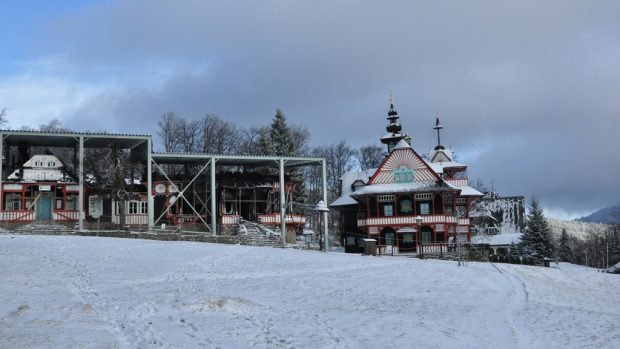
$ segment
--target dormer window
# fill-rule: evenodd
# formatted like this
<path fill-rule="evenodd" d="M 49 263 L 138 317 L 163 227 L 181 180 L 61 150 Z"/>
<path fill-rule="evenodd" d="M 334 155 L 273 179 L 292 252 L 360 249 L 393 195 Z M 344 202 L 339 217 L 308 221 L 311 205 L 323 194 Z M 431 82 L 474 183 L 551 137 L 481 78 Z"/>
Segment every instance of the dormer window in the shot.
<path fill-rule="evenodd" d="M 361 180 L 355 180 L 351 186 L 351 188 L 353 192 L 357 191 L 361 188 L 365 186 L 365 183 Z"/>

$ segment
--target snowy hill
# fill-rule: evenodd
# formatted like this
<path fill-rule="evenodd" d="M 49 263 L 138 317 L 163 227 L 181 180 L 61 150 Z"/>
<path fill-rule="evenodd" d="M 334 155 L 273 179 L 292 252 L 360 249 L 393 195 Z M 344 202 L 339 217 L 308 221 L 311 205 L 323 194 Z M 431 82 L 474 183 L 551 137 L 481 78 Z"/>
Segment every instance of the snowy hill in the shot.
<path fill-rule="evenodd" d="M 577 219 L 578 221 L 596 223 L 612 224 L 613 223 L 620 223 L 620 204 L 618 205 L 614 205 L 606 207 L 595 212 L 587 216 Z"/>
<path fill-rule="evenodd" d="M 0 346 L 4 348 L 285 348 L 583 348 L 616 348 L 620 342 L 620 304 L 616 301 L 620 276 L 562 263 L 559 268 L 547 268 L 485 263 L 471 263 L 462 268 L 451 262 L 392 257 L 370 257 L 347 254 L 187 242 L 169 242 L 89 237 L 0 235 Z"/>
<path fill-rule="evenodd" d="M 607 228 L 606 224 L 595 223 L 576 221 L 568 221 L 550 218 L 546 218 L 552 231 L 553 236 L 557 239 L 560 235 L 562 231 L 562 229 L 566 229 L 567 233 L 572 236 L 576 237 L 582 240 L 585 240 L 587 236 L 593 233 L 603 233 Z"/>

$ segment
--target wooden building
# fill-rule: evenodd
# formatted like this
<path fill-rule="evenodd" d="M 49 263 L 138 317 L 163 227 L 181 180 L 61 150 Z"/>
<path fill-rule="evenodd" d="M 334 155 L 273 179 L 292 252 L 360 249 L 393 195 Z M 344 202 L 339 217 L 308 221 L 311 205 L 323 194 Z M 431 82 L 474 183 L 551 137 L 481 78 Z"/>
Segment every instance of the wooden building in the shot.
<path fill-rule="evenodd" d="M 452 152 L 441 145 L 440 136 L 441 125 L 437 116 L 435 128 L 439 142 L 426 160 L 410 146 L 411 140 L 403 131 L 392 101 L 388 116 L 387 134 L 381 138 L 382 143 L 386 144 L 388 152 L 383 162 L 377 169 L 345 173 L 342 178 L 342 195 L 329 206 L 341 212 L 340 228 L 346 252 L 362 253 L 364 238 L 376 238 L 379 253 L 388 254 L 421 253 L 433 253 L 437 251 L 448 251 L 450 241 L 469 241 L 471 234 L 471 225 L 469 217 L 472 201 L 483 194 L 468 186 L 468 178 L 459 175 L 468 167 L 455 161 Z"/>
<path fill-rule="evenodd" d="M 57 156 L 49 154 L 44 154 L 33 156 L 20 167 L 12 172 L 4 183 L 1 201 L 0 221 L 11 222 L 28 222 L 36 220 L 57 221 L 77 221 L 79 216 L 79 201 L 78 197 L 79 185 L 65 170 L 65 166 Z"/>

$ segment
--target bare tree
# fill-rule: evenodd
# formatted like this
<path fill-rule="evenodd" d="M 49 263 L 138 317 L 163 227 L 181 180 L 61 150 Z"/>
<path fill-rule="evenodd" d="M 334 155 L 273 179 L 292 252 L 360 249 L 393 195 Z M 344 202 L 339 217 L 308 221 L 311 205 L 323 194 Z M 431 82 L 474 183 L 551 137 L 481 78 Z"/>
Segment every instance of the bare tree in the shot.
<path fill-rule="evenodd" d="M 47 124 L 40 124 L 39 126 L 39 130 L 45 132 L 53 132 L 64 131 L 68 131 L 68 129 L 62 127 L 62 122 L 58 119 L 54 119 L 50 120 Z"/>
<path fill-rule="evenodd" d="M 375 144 L 369 144 L 360 148 L 358 155 L 358 159 L 361 170 L 366 170 L 376 168 L 380 166 L 385 157 L 384 149 L 380 146 Z"/>
<path fill-rule="evenodd" d="M 260 155 L 260 150 L 259 143 L 261 135 L 261 128 L 257 127 L 249 127 L 251 128 L 244 129 L 240 131 L 240 143 L 238 153 L 244 155 Z"/>
<path fill-rule="evenodd" d="M 207 114 L 202 120 L 202 125 L 203 145 L 202 150 L 204 153 L 217 154 L 236 154 L 240 147 L 242 133 L 234 123 L 225 121 L 221 119 L 215 114 Z"/>
<path fill-rule="evenodd" d="M 7 115 L 7 107 L 0 109 L 0 127 L 2 127 L 8 122 Z"/>
<path fill-rule="evenodd" d="M 163 114 L 161 119 L 158 123 L 159 129 L 157 133 L 160 137 L 166 152 L 172 152 L 179 151 L 182 128 L 183 124 L 183 120 L 177 116 L 172 111 L 167 113 Z"/>
<path fill-rule="evenodd" d="M 343 174 L 353 169 L 355 164 L 354 160 L 357 153 L 354 149 L 347 145 L 344 140 L 336 144 L 321 147 L 317 154 L 319 154 L 326 159 L 327 183 L 327 187 L 333 198 L 339 197 L 341 194 L 341 178 Z"/>

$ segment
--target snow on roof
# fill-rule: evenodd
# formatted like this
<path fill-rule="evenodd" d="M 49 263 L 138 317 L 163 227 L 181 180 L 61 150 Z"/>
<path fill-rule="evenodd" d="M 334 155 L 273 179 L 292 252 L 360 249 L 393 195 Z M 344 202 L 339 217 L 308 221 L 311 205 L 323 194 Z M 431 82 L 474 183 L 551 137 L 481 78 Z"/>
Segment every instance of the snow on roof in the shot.
<path fill-rule="evenodd" d="M 522 234 L 518 233 L 509 233 L 511 234 L 488 235 L 479 235 L 471 237 L 471 244 L 487 244 L 491 246 L 507 245 L 516 244 L 520 242 Z"/>
<path fill-rule="evenodd" d="M 360 180 L 364 183 L 368 183 L 369 179 L 373 176 L 377 169 L 371 169 L 363 171 L 352 171 L 344 173 L 341 177 L 342 189 L 342 195 L 328 206 L 340 206 L 356 204 L 358 202 L 349 196 L 353 192 L 352 185 L 355 181 Z"/>
<path fill-rule="evenodd" d="M 429 158 L 434 162 L 452 162 L 454 158 L 453 153 L 450 149 L 447 149 L 443 148 L 445 149 L 440 149 L 434 150 L 429 153 Z"/>
<path fill-rule="evenodd" d="M 359 203 L 349 195 L 348 194 L 344 195 L 343 195 L 327 206 L 332 207 L 339 206 L 354 205 Z"/>
<path fill-rule="evenodd" d="M 411 146 L 403 139 L 401 139 L 395 146 L 393 149 L 398 149 L 411 148 Z"/>
<path fill-rule="evenodd" d="M 483 196 L 484 194 L 473 188 L 469 186 L 457 186 L 453 185 L 448 182 L 446 182 L 448 186 L 453 187 L 451 188 L 457 189 L 461 191 L 460 194 L 462 196 Z"/>
<path fill-rule="evenodd" d="M 391 183 L 375 184 L 366 186 L 355 192 L 350 195 L 355 197 L 355 196 L 371 194 L 381 194 L 400 193 L 411 192 L 426 191 L 436 189 L 440 189 L 440 186 L 433 182 L 409 182 L 407 183 Z"/>
<path fill-rule="evenodd" d="M 402 137 L 402 134 L 398 132 L 394 133 L 388 133 L 384 135 L 381 139 L 388 139 L 398 137 Z"/>
<path fill-rule="evenodd" d="M 466 168 L 468 166 L 467 165 L 460 163 L 452 161 L 448 162 L 429 162 L 425 160 L 427 164 L 431 167 L 432 170 L 439 174 L 442 173 L 444 168 L 453 168 L 462 167 Z"/>

